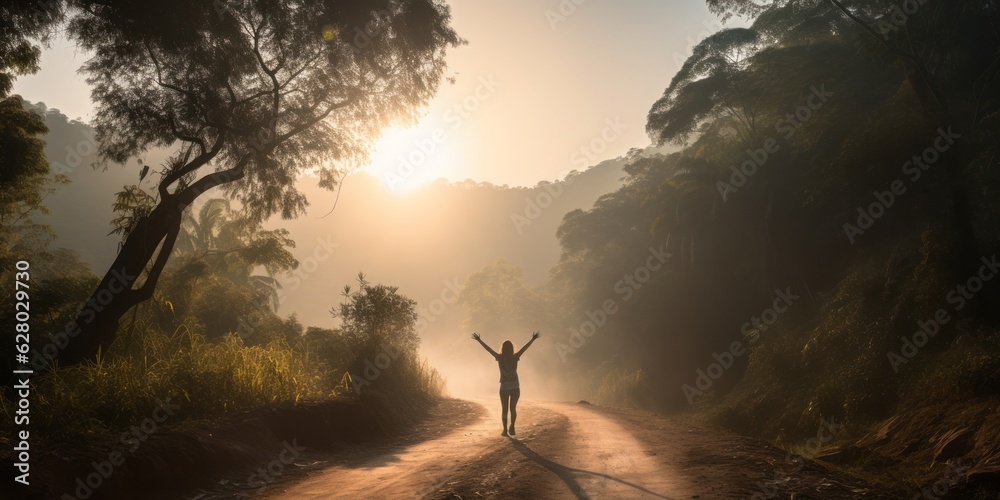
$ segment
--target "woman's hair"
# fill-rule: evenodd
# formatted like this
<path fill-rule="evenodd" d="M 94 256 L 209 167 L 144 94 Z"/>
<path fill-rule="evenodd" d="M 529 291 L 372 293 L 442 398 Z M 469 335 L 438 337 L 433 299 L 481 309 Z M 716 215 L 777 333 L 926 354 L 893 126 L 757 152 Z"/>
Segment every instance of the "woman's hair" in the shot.
<path fill-rule="evenodd" d="M 514 358 L 514 345 L 509 339 L 503 342 L 501 350 L 501 359 L 506 370 L 511 370 L 513 367 L 515 359 Z"/>

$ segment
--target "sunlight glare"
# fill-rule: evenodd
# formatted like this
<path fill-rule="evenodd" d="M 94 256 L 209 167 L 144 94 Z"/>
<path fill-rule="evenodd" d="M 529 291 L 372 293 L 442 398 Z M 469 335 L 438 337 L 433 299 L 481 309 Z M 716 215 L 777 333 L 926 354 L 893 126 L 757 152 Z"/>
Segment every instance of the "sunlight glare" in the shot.
<path fill-rule="evenodd" d="M 399 193 L 412 191 L 433 181 L 454 173 L 458 147 L 450 140 L 447 130 L 430 120 L 423 120 L 411 129 L 396 126 L 385 129 L 374 147 L 370 163 L 366 170 L 369 174 L 379 177 L 391 191 Z"/>

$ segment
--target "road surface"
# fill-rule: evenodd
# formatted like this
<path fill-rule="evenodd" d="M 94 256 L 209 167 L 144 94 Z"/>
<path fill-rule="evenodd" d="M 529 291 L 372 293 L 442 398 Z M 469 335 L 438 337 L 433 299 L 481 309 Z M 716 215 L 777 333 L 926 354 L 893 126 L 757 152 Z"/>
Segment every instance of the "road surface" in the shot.
<path fill-rule="evenodd" d="M 300 477 L 270 485 L 256 498 L 277 499 L 379 498 L 701 498 L 790 498 L 853 498 L 875 494 L 864 486 L 814 467 L 792 466 L 786 453 L 751 440 L 637 410 L 613 410 L 582 403 L 523 401 L 518 406 L 517 436 L 502 437 L 498 405 L 488 401 L 451 400 L 439 405 L 438 413 L 416 431 L 432 437 L 419 442 L 376 449 L 355 451 L 338 461 Z"/>

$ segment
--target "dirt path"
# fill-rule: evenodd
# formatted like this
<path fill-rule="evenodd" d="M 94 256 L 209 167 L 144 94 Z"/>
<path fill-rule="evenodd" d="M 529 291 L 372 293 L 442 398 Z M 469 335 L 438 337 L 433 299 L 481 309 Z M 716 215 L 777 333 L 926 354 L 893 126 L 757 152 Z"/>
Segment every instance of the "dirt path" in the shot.
<path fill-rule="evenodd" d="M 491 401 L 476 401 L 483 409 L 464 401 L 452 403 L 455 411 L 469 415 L 462 425 L 454 425 L 455 418 L 439 418 L 436 424 L 455 427 L 445 433 L 432 422 L 424 429 L 435 436 L 421 442 L 356 452 L 343 460 L 292 482 L 270 485 L 258 499 L 391 498 L 752 498 L 836 498 L 879 497 L 864 485 L 812 465 L 791 467 L 786 453 L 748 439 L 692 426 L 647 412 L 632 410 L 614 410 L 583 404 L 525 401 L 519 405 L 517 437 L 500 437 L 499 410 Z"/>

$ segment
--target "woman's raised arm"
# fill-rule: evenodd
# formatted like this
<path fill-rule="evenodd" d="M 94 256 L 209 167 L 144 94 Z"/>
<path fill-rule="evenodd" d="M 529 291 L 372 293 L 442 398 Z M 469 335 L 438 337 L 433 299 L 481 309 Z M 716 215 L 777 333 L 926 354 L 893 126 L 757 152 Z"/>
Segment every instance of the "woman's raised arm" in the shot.
<path fill-rule="evenodd" d="M 540 332 L 536 331 L 532 333 L 532 338 L 516 353 L 516 357 L 520 357 L 528 348 L 534 341 L 536 339 L 540 337 Z"/>
<path fill-rule="evenodd" d="M 478 342 L 485 349 L 492 354 L 495 358 L 499 356 L 499 354 L 482 341 L 478 333 L 473 333 L 472 338 Z"/>

